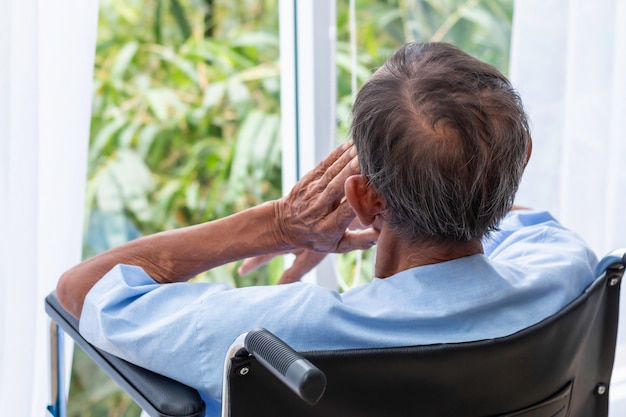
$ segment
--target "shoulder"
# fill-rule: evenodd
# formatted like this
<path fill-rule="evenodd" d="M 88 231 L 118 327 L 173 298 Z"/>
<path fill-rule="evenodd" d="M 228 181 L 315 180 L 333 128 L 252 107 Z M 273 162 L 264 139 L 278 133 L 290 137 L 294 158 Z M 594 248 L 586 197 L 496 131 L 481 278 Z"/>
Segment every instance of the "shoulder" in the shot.
<path fill-rule="evenodd" d="M 564 304 L 578 295 L 593 281 L 597 257 L 583 239 L 573 231 L 565 227 L 546 211 L 519 210 L 511 213 L 502 221 L 498 230 L 484 240 L 485 253 L 494 267 L 519 285 L 538 290 L 537 294 L 542 293 L 558 299 Z"/>
<path fill-rule="evenodd" d="M 484 253 L 491 259 L 515 259 L 521 257 L 534 257 L 538 259 L 552 256 L 578 256 L 594 266 L 597 261 L 595 254 L 578 234 L 564 226 L 547 211 L 523 210 L 513 210 L 500 223 L 498 229 L 483 239 Z"/>

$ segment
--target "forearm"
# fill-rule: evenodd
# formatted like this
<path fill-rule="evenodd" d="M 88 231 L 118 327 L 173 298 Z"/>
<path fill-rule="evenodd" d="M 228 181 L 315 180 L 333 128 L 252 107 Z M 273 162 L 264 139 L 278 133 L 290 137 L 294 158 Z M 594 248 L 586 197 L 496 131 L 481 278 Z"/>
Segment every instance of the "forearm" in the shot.
<path fill-rule="evenodd" d="M 199 273 L 220 265 L 251 256 L 291 249 L 290 246 L 280 240 L 275 225 L 274 203 L 266 203 L 219 220 L 179 229 L 159 233 L 143 237 L 102 253 L 77 265 L 62 275 L 57 287 L 57 292 L 60 302 L 74 315 L 79 318 L 86 294 L 103 276 L 117 264 L 128 264 L 142 267 L 157 282 L 164 283 L 186 281 Z"/>
<path fill-rule="evenodd" d="M 163 283 L 186 281 L 199 273 L 218 266 L 250 256 L 293 248 L 284 242 L 277 228 L 274 202 L 269 202 L 215 221 L 180 229 L 164 232 L 143 238 L 136 245 L 135 259 L 130 262 L 123 262 L 143 267 L 145 271 L 157 281 Z"/>
<path fill-rule="evenodd" d="M 313 170 L 304 176 L 286 197 L 254 207 L 219 220 L 144 237 L 105 252 L 81 263 L 68 271 L 62 276 L 57 287 L 57 294 L 62 304 L 75 316 L 79 318 L 86 295 L 97 282 L 118 263 L 142 267 L 152 278 L 161 283 L 185 281 L 203 271 L 239 259 L 300 248 L 324 252 L 339 252 L 371 246 L 377 238 L 371 234 L 350 232 L 347 227 L 354 218 L 354 213 L 344 197 L 344 185 L 347 178 L 359 172 L 354 148 L 350 143 L 338 147 Z"/>

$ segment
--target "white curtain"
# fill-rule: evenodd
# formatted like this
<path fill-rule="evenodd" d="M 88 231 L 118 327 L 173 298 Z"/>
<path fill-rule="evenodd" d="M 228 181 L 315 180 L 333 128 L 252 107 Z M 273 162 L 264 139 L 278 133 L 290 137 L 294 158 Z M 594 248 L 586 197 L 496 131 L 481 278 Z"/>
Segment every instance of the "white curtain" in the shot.
<path fill-rule="evenodd" d="M 56 281 L 63 271 L 80 260 L 86 167 L 97 15 L 97 0 L 0 0 L 0 402 L 3 414 L 21 416 L 44 416 L 49 397 L 48 334 L 48 320 L 43 308 L 44 297 L 55 288 Z"/>
<path fill-rule="evenodd" d="M 600 256 L 616 248 L 626 247 L 626 171 L 623 166 L 626 159 L 626 2 L 622 0 L 521 0 L 515 2 L 511 60 L 511 79 L 522 95 L 531 119 L 534 144 L 533 154 L 519 192 L 518 203 L 532 207 L 548 209 L 565 225 L 579 233 Z M 616 361 L 611 390 L 611 416 L 626 416 L 626 338 L 620 328 Z M 626 307 L 622 306 L 621 323 L 626 323 Z"/>

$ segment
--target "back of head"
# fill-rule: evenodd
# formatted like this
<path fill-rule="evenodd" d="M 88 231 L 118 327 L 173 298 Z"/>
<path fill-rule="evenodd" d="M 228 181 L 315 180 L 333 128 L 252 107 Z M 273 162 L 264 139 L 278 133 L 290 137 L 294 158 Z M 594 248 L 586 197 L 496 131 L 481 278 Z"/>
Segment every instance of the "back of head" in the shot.
<path fill-rule="evenodd" d="M 409 43 L 400 48 L 372 77 L 359 92 L 353 107 L 352 137 L 357 148 L 362 173 L 386 200 L 385 221 L 392 226 L 399 236 L 409 240 L 466 241 L 482 237 L 497 226 L 498 222 L 510 209 L 526 162 L 530 140 L 527 119 L 519 97 L 506 78 L 497 69 L 470 56 L 453 46 L 445 43 Z"/>

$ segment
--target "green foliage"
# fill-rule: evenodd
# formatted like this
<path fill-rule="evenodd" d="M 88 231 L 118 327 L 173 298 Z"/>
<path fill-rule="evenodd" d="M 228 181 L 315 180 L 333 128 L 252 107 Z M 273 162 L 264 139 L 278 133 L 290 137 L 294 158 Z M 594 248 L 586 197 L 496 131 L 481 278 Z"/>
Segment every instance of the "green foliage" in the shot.
<path fill-rule="evenodd" d="M 454 44 L 474 56 L 495 66 L 506 74 L 508 70 L 510 35 L 514 1 L 487 0 L 399 0 L 399 7 L 404 23 L 406 38 L 419 41 L 444 41 Z"/>
<path fill-rule="evenodd" d="M 90 217 L 85 253 L 89 255 L 100 251 L 102 242 L 117 244 L 135 236 L 214 219 L 279 196 L 280 184 L 278 40 L 274 2 L 267 1 L 263 8 L 258 7 L 257 26 L 232 24 L 239 14 L 223 19 L 233 6 L 214 7 L 211 16 L 222 23 L 212 26 L 213 38 L 205 38 L 206 24 L 212 22 L 198 2 L 178 0 L 151 2 L 124 2 L 111 0 L 102 2 L 96 60 L 87 203 L 90 213 L 100 213 L 94 218 Z M 111 230 L 100 223 L 109 219 L 125 219 L 134 227 L 117 227 Z"/>
<path fill-rule="evenodd" d="M 75 348 L 70 391 L 70 399 L 67 405 L 67 413 L 69 417 L 132 417 L 139 416 L 141 412 L 140 408 L 126 395 L 122 393 L 119 389 L 97 365 L 80 349 Z"/>
<path fill-rule="evenodd" d="M 278 12 L 278 0 L 100 0 L 88 174 L 85 258 L 145 234 L 211 220 L 280 196 L 281 190 Z M 353 74 L 358 87 L 406 40 L 443 40 L 454 44 L 507 72 L 513 0 L 356 0 L 356 60 L 350 47 L 348 0 L 337 0 L 337 102 L 338 142 L 347 138 L 353 92 Z M 69 411 L 71 416 L 138 416 L 138 408 L 77 350 L 75 357 Z M 224 282 L 237 286 L 275 284 L 283 270 L 282 260 L 276 259 L 246 278 L 237 275 L 235 265 L 226 265 L 208 272 L 197 279 Z M 341 291 L 366 282 L 373 276 L 373 249 L 336 257 Z"/>
<path fill-rule="evenodd" d="M 390 57 L 394 50 L 407 41 L 442 41 L 454 44 L 472 55 L 497 67 L 504 73 L 508 73 L 509 50 L 513 5 L 513 0 L 355 0 L 356 18 L 356 33 L 351 35 L 349 21 L 349 0 L 337 0 L 337 52 L 336 59 L 338 74 L 337 86 L 338 90 L 338 128 L 340 140 L 348 135 L 350 109 L 354 95 L 351 79 L 355 73 L 357 87 L 363 84 L 376 69 Z M 355 37 L 357 48 L 355 66 L 351 54 L 351 36 Z"/>

